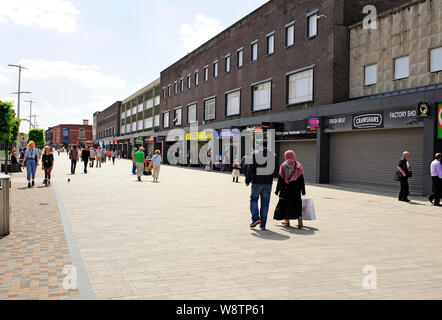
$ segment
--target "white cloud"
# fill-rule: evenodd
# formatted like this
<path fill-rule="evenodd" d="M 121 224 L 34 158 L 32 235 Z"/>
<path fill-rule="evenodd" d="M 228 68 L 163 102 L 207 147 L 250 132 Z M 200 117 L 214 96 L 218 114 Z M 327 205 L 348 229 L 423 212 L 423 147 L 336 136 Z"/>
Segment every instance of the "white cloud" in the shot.
<path fill-rule="evenodd" d="M 7 75 L 9 73 L 10 73 L 7 67 L 0 66 L 0 86 L 6 86 L 11 84 L 11 80 L 10 79 Z"/>
<path fill-rule="evenodd" d="M 184 24 L 182 25 L 179 33 L 181 37 L 181 41 L 183 46 L 186 50 L 191 51 L 195 49 L 225 29 L 221 24 L 219 20 L 214 19 L 201 14 L 197 14 L 192 24 Z"/>
<path fill-rule="evenodd" d="M 48 29 L 54 29 L 61 33 L 73 33 L 79 28 L 76 19 L 80 12 L 70 1 L 62 0 L 0 0 L 0 23 L 4 24 L 10 21 L 18 25 L 31 27 L 33 26 L 37 26 Z"/>
<path fill-rule="evenodd" d="M 126 87 L 126 82 L 118 77 L 103 73 L 99 67 L 93 66 L 73 64 L 66 61 L 53 61 L 29 59 L 24 59 L 19 62 L 29 68 L 24 75 L 23 73 L 24 78 L 35 80 L 46 80 L 54 78 L 68 79 L 80 85 L 90 88 L 98 88 L 102 87 L 111 88 L 122 88 Z"/>

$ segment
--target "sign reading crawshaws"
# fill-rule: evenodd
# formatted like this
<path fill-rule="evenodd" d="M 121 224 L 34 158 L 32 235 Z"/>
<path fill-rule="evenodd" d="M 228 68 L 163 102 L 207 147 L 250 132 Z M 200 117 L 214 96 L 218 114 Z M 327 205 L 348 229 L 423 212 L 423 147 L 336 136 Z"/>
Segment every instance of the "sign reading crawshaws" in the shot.
<path fill-rule="evenodd" d="M 353 129 L 365 129 L 378 128 L 382 128 L 384 127 L 383 114 L 379 113 L 374 113 L 372 114 L 367 114 L 357 115 L 353 116 Z"/>

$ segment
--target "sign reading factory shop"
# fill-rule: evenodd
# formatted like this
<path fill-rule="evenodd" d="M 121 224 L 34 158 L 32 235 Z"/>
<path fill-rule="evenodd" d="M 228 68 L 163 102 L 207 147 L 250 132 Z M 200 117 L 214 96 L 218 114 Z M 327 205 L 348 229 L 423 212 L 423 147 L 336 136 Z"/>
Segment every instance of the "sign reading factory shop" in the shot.
<path fill-rule="evenodd" d="M 343 115 L 326 118 L 324 125 L 325 132 L 345 131 L 371 129 L 394 128 L 416 126 L 423 126 L 423 121 L 418 115 L 416 107 L 411 106 L 409 107 L 397 108 L 379 112 L 369 112 L 361 114 L 349 115 Z"/>

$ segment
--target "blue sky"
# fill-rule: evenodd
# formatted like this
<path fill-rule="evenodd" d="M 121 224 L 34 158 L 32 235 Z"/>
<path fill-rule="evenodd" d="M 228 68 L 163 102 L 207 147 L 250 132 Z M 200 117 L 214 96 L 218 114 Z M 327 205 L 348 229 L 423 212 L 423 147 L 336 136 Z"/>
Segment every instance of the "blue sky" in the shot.
<path fill-rule="evenodd" d="M 34 99 L 33 114 L 37 114 L 37 123 L 41 129 L 61 123 L 79 123 L 84 119 L 92 120 L 93 112 L 104 109 L 115 101 L 123 99 L 160 76 L 161 71 L 215 35 L 268 1 L 266 0 L 193 0 L 189 1 L 167 0 L 71 0 L 0 0 L 0 100 L 16 101 L 16 96 L 9 94 L 17 90 L 18 73 L 16 68 L 7 67 L 8 64 L 22 64 L 30 69 L 22 72 L 22 91 L 32 91 L 32 95 L 22 95 L 20 117 L 29 116 L 29 104 L 23 100 Z M 24 121 L 20 131 L 27 132 L 30 125 Z"/>

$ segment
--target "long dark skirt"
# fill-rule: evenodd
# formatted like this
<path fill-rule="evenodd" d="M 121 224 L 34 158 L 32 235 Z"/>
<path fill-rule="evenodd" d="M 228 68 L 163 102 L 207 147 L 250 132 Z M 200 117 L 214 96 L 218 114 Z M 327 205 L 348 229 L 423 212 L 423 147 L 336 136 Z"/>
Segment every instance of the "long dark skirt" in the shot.
<path fill-rule="evenodd" d="M 297 219 L 302 216 L 302 204 L 301 193 L 304 186 L 304 182 L 303 178 L 296 181 L 293 181 L 288 184 L 285 190 L 285 192 L 281 192 L 279 201 L 275 210 L 274 217 L 275 220 L 281 220 L 286 219 L 288 220 L 293 219 Z"/>

